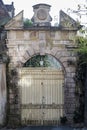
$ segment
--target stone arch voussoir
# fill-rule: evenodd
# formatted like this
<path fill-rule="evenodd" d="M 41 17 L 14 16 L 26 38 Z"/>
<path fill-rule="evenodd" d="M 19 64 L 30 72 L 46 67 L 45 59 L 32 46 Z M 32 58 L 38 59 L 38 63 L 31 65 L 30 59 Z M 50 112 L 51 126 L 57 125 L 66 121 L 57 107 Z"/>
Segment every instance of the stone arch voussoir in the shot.
<path fill-rule="evenodd" d="M 62 51 L 60 51 L 56 48 L 52 48 L 54 49 L 47 51 L 49 50 L 45 50 L 44 54 L 48 54 L 53 56 L 60 62 L 64 69 L 68 67 L 67 64 L 67 57 L 65 58 L 64 56 L 63 58 Z M 20 62 L 23 63 L 24 63 L 33 56 L 40 53 L 40 50 L 36 51 L 36 50 L 32 48 L 28 48 L 25 52 L 23 56 L 22 57 Z"/>
<path fill-rule="evenodd" d="M 33 48 L 28 48 L 30 49 L 27 49 L 22 57 L 21 62 L 24 63 L 34 55 L 36 54 Z"/>

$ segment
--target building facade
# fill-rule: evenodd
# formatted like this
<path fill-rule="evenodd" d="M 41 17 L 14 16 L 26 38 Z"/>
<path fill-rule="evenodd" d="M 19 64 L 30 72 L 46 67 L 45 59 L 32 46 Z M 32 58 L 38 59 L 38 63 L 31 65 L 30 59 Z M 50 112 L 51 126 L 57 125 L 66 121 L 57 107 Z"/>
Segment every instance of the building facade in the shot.
<path fill-rule="evenodd" d="M 4 29 L 4 25 L 12 18 L 9 14 L 5 4 L 4 4 L 2 0 L 0 0 L 0 126 L 4 125 L 6 122 L 6 113 L 7 99 L 7 94 L 6 79 L 6 68 L 7 56 L 6 51 L 7 53 L 6 40 L 5 42 L 6 36 L 6 31 Z M 12 7 L 14 10 L 13 4 Z M 10 5 L 9 6 L 10 8 Z"/>
<path fill-rule="evenodd" d="M 49 13 L 51 6 L 46 4 L 38 4 L 33 6 L 34 14 L 32 18 L 32 26 L 24 27 L 23 16 L 23 11 L 14 17 L 5 25 L 5 29 L 7 32 L 7 36 L 6 43 L 8 50 L 8 54 L 10 59 L 9 66 L 9 74 L 8 95 L 8 124 L 13 125 L 20 125 L 18 124 L 27 125 L 59 125 L 61 122 L 61 117 L 67 117 L 67 124 L 73 124 L 73 117 L 75 109 L 76 102 L 75 93 L 75 87 L 76 85 L 74 80 L 76 68 L 76 55 L 74 51 L 76 46 L 75 39 L 77 31 L 80 27 L 74 20 L 61 10 L 60 13 L 60 22 L 58 27 L 51 26 L 52 19 Z"/>

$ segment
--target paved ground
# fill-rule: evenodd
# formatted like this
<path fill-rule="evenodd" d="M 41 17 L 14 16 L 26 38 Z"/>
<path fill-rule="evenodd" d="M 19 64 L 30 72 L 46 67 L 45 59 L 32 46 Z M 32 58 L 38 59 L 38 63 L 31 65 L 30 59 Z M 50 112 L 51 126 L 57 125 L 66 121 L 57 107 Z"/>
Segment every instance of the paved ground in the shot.
<path fill-rule="evenodd" d="M 37 126 L 36 127 L 32 126 L 33 127 L 23 127 L 25 128 L 21 127 L 23 128 L 10 129 L 4 128 L 0 129 L 1 130 L 87 130 L 87 128 L 78 128 L 64 127 L 54 127 L 48 126 L 50 127 Z"/>

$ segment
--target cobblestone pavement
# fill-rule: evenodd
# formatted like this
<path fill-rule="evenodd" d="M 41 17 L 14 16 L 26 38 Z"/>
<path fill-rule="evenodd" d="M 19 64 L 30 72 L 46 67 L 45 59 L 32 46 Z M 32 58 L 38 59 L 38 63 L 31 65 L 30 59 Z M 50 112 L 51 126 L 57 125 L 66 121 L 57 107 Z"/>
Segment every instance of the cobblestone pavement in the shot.
<path fill-rule="evenodd" d="M 30 127 L 25 127 L 13 129 L 11 128 L 12 129 L 6 128 L 1 128 L 0 130 L 87 130 L 87 128 L 78 128 L 64 127 L 55 127 L 49 126 L 47 127 L 43 126 L 45 127 L 41 126 L 35 126 L 37 127 L 32 126 Z"/>

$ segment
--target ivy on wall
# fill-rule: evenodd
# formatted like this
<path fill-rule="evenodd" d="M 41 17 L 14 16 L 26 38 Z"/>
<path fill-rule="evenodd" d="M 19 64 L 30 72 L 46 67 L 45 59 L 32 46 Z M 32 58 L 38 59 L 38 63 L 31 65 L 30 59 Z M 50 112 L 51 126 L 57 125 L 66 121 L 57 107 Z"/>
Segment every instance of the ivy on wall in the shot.
<path fill-rule="evenodd" d="M 84 122 L 84 115 L 86 102 L 85 101 L 85 96 L 87 92 L 86 93 L 85 89 L 87 85 L 86 83 L 87 75 L 86 77 L 87 73 L 86 75 L 87 71 L 87 39 L 83 37 L 78 37 L 77 36 L 76 41 L 78 47 L 76 51 L 77 51 L 78 55 L 77 63 L 76 76 L 75 78 L 76 82 L 76 86 L 77 84 L 76 89 L 76 97 L 79 103 L 76 105 L 76 110 L 75 110 L 73 119 L 75 123 L 80 123 Z"/>

